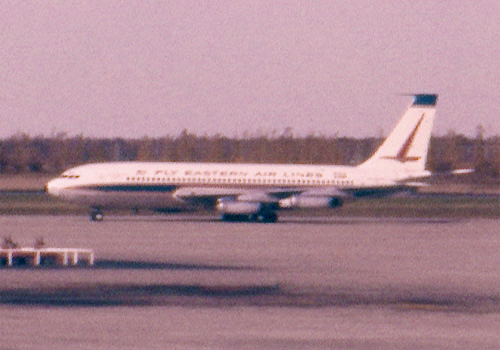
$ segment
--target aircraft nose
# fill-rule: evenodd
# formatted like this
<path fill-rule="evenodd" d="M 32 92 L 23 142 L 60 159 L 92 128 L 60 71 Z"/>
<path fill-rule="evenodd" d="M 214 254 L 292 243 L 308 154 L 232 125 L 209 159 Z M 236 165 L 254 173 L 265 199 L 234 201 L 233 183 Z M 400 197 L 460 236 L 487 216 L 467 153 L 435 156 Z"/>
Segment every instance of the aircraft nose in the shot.
<path fill-rule="evenodd" d="M 54 180 L 50 180 L 45 186 L 45 193 L 50 194 L 48 195 L 58 196 L 59 194 L 59 190 L 58 186 L 54 183 L 56 181 Z"/>

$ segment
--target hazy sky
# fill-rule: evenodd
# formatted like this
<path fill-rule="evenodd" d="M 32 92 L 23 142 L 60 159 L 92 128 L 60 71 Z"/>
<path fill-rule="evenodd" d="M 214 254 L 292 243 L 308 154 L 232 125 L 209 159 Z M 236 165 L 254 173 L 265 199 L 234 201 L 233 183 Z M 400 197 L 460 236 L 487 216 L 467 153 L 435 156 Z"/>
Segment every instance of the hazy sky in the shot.
<path fill-rule="evenodd" d="M 177 135 L 185 128 L 196 134 L 239 136 L 247 134 L 281 132 L 289 126 L 297 136 L 312 133 L 328 135 L 361 136 L 387 134 L 412 99 L 398 94 L 413 92 L 436 92 L 440 94 L 435 133 L 441 135 L 451 130 L 474 136 L 480 123 L 488 136 L 500 134 L 500 1 L 402 1 L 398 0 L 356 1 L 257 1 L 143 1 L 45 1 L 0 1 L 0 137 L 7 137 L 18 132 L 47 136 L 60 132 L 101 137 L 131 137 Z"/>

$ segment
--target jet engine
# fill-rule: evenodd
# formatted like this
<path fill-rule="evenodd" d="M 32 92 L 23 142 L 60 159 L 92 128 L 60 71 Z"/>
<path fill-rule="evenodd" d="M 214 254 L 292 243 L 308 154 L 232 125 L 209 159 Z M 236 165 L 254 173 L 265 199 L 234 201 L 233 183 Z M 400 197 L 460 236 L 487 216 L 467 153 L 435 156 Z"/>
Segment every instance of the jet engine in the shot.
<path fill-rule="evenodd" d="M 299 195 L 297 196 L 293 196 L 280 200 L 279 204 L 280 208 L 284 208 L 291 209 L 300 208 L 304 209 L 309 208 L 330 208 L 339 207 L 343 204 L 343 200 L 341 198 L 326 196 L 309 196 Z"/>
<path fill-rule="evenodd" d="M 219 201 L 216 206 L 217 210 L 224 214 L 238 214 L 236 215 L 249 214 L 247 215 L 253 214 L 258 212 L 263 208 L 259 202 L 253 202 L 231 201 Z"/>

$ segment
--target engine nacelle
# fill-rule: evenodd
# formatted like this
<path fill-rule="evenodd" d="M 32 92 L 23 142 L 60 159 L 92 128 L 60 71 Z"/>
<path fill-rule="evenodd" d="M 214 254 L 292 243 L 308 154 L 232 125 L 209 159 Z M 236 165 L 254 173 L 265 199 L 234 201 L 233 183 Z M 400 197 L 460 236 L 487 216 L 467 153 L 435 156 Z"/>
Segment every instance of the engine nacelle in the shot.
<path fill-rule="evenodd" d="M 339 207 L 343 204 L 343 200 L 339 198 L 335 197 L 323 196 L 300 196 L 294 196 L 280 200 L 279 204 L 281 208 L 286 208 L 291 209 L 296 208 L 300 208 L 304 209 L 309 208 L 330 208 Z"/>
<path fill-rule="evenodd" d="M 230 201 L 219 201 L 216 206 L 217 210 L 224 214 L 234 214 L 238 215 L 243 214 L 253 214 L 258 212 L 262 209 L 260 202 L 252 202 Z"/>

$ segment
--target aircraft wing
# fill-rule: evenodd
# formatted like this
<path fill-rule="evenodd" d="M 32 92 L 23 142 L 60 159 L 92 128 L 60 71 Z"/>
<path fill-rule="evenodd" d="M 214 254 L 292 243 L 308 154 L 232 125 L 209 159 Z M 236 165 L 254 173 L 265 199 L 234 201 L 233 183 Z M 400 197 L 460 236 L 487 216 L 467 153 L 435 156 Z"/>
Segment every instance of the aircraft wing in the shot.
<path fill-rule="evenodd" d="M 207 187 L 182 187 L 173 192 L 173 197 L 181 202 L 187 203 L 191 205 L 209 207 L 214 207 L 220 198 L 229 198 L 233 199 L 237 197 L 241 193 L 241 189 L 233 188 Z"/>
<path fill-rule="evenodd" d="M 321 187 L 319 188 L 308 188 L 301 192 L 302 197 L 303 196 L 309 196 L 314 197 L 312 196 L 320 197 L 324 196 L 327 197 L 344 198 L 349 196 L 348 192 L 336 187 Z"/>
<path fill-rule="evenodd" d="M 301 193 L 305 191 L 305 189 L 297 188 L 289 189 L 291 188 L 278 188 L 256 189 L 237 188 L 213 187 L 183 187 L 176 190 L 173 194 L 174 197 L 183 200 L 187 200 L 197 198 L 210 198 L 233 197 L 241 199 L 239 200 L 264 201 L 268 200 L 272 198 L 275 200 L 288 197 L 288 196 Z"/>
<path fill-rule="evenodd" d="M 300 188 L 274 188 L 258 189 L 211 187 L 183 187 L 178 189 L 173 193 L 173 197 L 183 202 L 194 204 L 201 204 L 214 205 L 220 200 L 231 200 L 241 202 L 274 203 L 278 203 L 280 200 L 294 196 L 305 194 L 309 196 L 335 196 L 339 195 L 339 190 L 331 188 L 320 189 Z"/>
<path fill-rule="evenodd" d="M 259 189 L 237 188 L 201 187 L 186 187 L 181 188 L 174 192 L 174 197 L 181 201 L 194 205 L 202 205 L 206 207 L 215 207 L 219 210 L 231 213 L 249 213 L 258 211 L 264 208 L 275 210 L 279 208 L 285 209 L 294 208 L 308 208 L 337 207 L 342 205 L 344 201 L 349 199 L 352 195 L 348 190 L 344 191 L 336 187 L 310 188 L 273 188 Z"/>
<path fill-rule="evenodd" d="M 191 199 L 200 198 L 215 198 L 236 196 L 242 193 L 241 189 L 233 188 L 207 187 L 182 187 L 173 192 L 173 197 L 182 201 L 187 201 Z"/>

